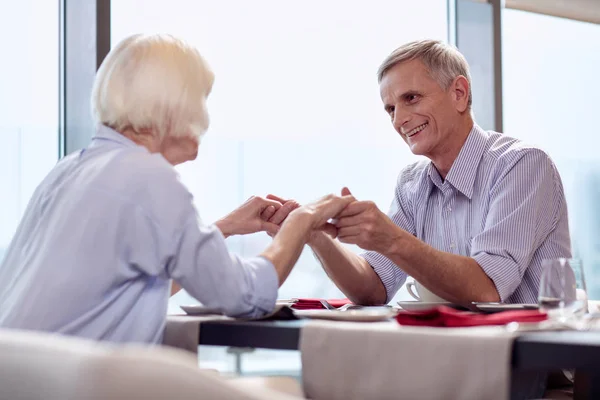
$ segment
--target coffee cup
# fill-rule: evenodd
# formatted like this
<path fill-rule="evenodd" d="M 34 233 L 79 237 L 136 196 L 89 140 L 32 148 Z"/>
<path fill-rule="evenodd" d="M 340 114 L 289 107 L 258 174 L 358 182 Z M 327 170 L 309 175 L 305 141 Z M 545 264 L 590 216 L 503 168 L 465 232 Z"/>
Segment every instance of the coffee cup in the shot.
<path fill-rule="evenodd" d="M 421 302 L 446 302 L 446 300 L 436 295 L 427 289 L 421 284 L 417 281 L 406 282 L 406 287 L 408 292 L 412 297 Z"/>

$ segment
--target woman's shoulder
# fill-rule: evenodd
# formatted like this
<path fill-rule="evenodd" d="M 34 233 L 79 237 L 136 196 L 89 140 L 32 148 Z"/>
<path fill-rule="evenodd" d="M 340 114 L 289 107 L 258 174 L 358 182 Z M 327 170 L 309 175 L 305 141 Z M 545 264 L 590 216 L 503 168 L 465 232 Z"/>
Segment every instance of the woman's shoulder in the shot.
<path fill-rule="evenodd" d="M 116 158 L 112 166 L 108 184 L 117 194 L 123 196 L 123 200 L 141 207 L 148 215 L 158 218 L 162 215 L 168 214 L 171 218 L 176 214 L 185 214 L 194 213 L 193 206 L 193 196 L 181 180 L 179 174 L 173 166 L 166 161 L 162 155 L 143 152 L 130 152 Z"/>

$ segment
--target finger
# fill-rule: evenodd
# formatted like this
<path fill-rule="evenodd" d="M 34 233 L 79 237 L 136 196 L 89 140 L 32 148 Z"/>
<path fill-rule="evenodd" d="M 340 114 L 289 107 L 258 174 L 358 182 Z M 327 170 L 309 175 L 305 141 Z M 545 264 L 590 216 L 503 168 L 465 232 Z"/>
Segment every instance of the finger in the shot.
<path fill-rule="evenodd" d="M 317 229 L 324 232 L 333 238 L 336 238 L 338 229 L 332 224 L 328 223 L 327 223 L 323 225 Z"/>
<path fill-rule="evenodd" d="M 269 207 L 265 208 L 261 214 L 261 219 L 265 220 L 263 221 L 268 221 L 275 213 L 277 211 L 275 207 L 273 206 L 267 206 Z"/>
<path fill-rule="evenodd" d="M 285 203 L 289 201 L 289 200 L 284 199 L 275 195 L 269 194 L 265 197 L 268 199 L 276 201 L 283 205 Z"/>
<path fill-rule="evenodd" d="M 319 210 L 319 220 L 324 222 L 330 220 L 328 219 L 337 218 L 341 211 L 345 209 L 349 204 L 355 201 L 354 196 L 347 196 L 341 197 L 336 196 L 332 197 L 327 197 L 316 205 Z"/>
<path fill-rule="evenodd" d="M 340 217 L 335 220 L 335 221 L 336 222 L 332 221 L 338 229 L 340 228 L 359 225 L 359 224 L 363 222 L 363 215 L 361 214 L 357 214 L 349 217 Z"/>
<path fill-rule="evenodd" d="M 290 212 L 299 207 L 298 203 L 294 201 L 288 201 L 279 208 L 276 212 L 269 220 L 269 222 L 279 225 L 283 222 Z"/>
<path fill-rule="evenodd" d="M 265 231 L 271 236 L 275 236 L 278 232 L 280 228 L 278 225 L 268 222 L 264 221 L 262 224 L 261 230 L 264 231 Z"/>
<path fill-rule="evenodd" d="M 337 216 L 338 218 L 345 217 L 356 215 L 361 213 L 368 209 L 371 205 L 371 203 L 370 202 L 360 201 L 355 201 L 351 203 L 341 211 L 339 215 Z"/>
<path fill-rule="evenodd" d="M 341 193 L 342 196 L 352 195 L 352 194 L 348 188 L 347 187 L 343 187 Z"/>
<path fill-rule="evenodd" d="M 339 239 L 346 237 L 353 236 L 357 236 L 361 233 L 361 229 L 362 230 L 360 226 L 354 225 L 356 226 L 351 226 L 342 228 L 338 228 L 337 235 Z"/>
<path fill-rule="evenodd" d="M 268 207 L 271 206 L 275 208 L 277 210 L 282 207 L 282 204 L 280 202 L 272 200 L 260 198 L 260 203 L 261 212 Z"/>

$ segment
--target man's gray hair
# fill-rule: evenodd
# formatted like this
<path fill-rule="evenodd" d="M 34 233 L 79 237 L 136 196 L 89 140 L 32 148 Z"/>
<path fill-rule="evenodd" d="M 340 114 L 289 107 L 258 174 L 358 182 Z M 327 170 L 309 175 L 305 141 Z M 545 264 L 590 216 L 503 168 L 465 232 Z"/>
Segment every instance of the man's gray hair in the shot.
<path fill-rule="evenodd" d="M 455 47 L 441 41 L 435 40 L 423 40 L 408 43 L 394 50 L 383 62 L 378 70 L 378 82 L 380 82 L 388 71 L 398 64 L 418 59 L 424 64 L 432 78 L 446 91 L 455 78 L 462 75 L 466 78 L 469 84 L 468 105 L 470 109 L 472 102 L 471 79 L 469 70 L 469 66 L 464 56 Z"/>

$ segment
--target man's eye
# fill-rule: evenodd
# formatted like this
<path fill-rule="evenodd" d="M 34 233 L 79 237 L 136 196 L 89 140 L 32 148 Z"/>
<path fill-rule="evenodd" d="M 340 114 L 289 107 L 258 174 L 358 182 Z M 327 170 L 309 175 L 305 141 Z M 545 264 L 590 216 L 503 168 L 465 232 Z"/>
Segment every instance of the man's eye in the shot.
<path fill-rule="evenodd" d="M 411 94 L 406 96 L 406 100 L 408 103 L 412 103 L 417 100 L 417 95 Z"/>
<path fill-rule="evenodd" d="M 387 110 L 386 110 L 389 115 L 393 117 L 395 110 L 395 108 L 393 107 L 388 107 Z"/>

